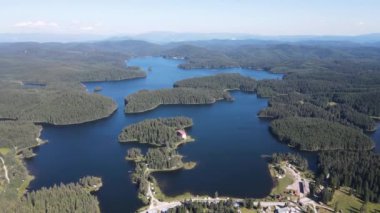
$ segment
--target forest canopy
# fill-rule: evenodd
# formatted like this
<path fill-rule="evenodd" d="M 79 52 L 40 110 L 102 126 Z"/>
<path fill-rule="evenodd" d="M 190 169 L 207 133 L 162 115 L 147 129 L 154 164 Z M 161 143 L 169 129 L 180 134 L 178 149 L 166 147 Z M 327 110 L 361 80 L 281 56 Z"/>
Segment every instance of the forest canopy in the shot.
<path fill-rule="evenodd" d="M 308 163 L 307 159 L 301 156 L 300 154 L 296 153 L 297 154 L 291 153 L 273 153 L 270 159 L 270 162 L 276 164 L 278 164 L 282 162 L 282 161 L 286 161 L 295 166 L 296 166 L 298 170 L 304 171 L 308 169 Z"/>
<path fill-rule="evenodd" d="M 31 122 L 13 121 L 0 121 L 0 136 L 1 134 L 0 143 L 0 148 L 7 148 L 20 150 L 31 147 L 37 146 L 38 144 L 37 137 L 38 139 L 42 127 L 35 125 Z"/>
<path fill-rule="evenodd" d="M 278 118 L 292 116 L 313 117 L 317 117 L 332 121 L 336 121 L 346 125 L 355 126 L 367 131 L 374 131 L 376 128 L 376 124 L 369 116 L 379 117 L 380 107 L 380 90 L 378 85 L 380 84 L 380 73 L 372 70 L 367 70 L 365 65 L 361 67 L 353 66 L 358 69 L 353 71 L 350 63 L 343 67 L 343 65 L 331 67 L 331 69 L 317 72 L 293 73 L 286 75 L 282 81 L 266 80 L 258 82 L 257 91 L 258 95 L 264 97 L 270 97 L 270 103 L 268 108 L 260 112 L 260 116 L 267 117 Z"/>
<path fill-rule="evenodd" d="M 103 96 L 96 94 L 90 94 L 83 91 L 71 90 L 19 89 L 0 90 L 0 118 L 21 120 L 22 121 L 30 121 L 40 123 L 46 123 L 60 125 L 80 123 L 96 120 L 102 118 L 107 117 L 115 111 L 117 106 L 112 100 Z"/>
<path fill-rule="evenodd" d="M 210 89 L 229 90 L 235 90 L 235 89 L 247 92 L 254 92 L 256 89 L 256 80 L 249 77 L 245 77 L 238 73 L 233 73 L 229 74 L 219 74 L 211 76 L 201 77 L 197 77 L 178 81 L 174 83 L 174 87 L 200 88 Z"/>
<path fill-rule="evenodd" d="M 380 202 L 380 155 L 369 151 L 356 152 L 352 151 L 329 151 L 320 153 L 319 158 L 319 162 L 320 178 L 322 182 L 326 178 L 330 187 L 337 188 L 344 185 L 350 187 L 365 201 Z"/>
<path fill-rule="evenodd" d="M 374 142 L 359 130 L 345 126 L 341 124 L 324 120 L 323 119 L 315 118 L 288 117 L 290 118 L 279 119 L 272 121 L 270 125 L 271 132 L 278 137 L 279 140 L 288 144 L 301 150 L 313 151 L 324 150 L 369 150 L 374 148 Z"/>
<path fill-rule="evenodd" d="M 47 84 L 48 87 L 58 84 L 63 86 L 63 88 L 70 88 L 67 84 L 75 82 L 78 86 L 80 82 L 96 81 L 121 80 L 144 77 L 146 76 L 145 72 L 136 67 L 126 67 L 124 61 L 131 55 L 125 51 L 121 52 L 121 50 L 117 51 L 111 49 L 111 43 L 109 47 L 103 47 L 101 43 L 93 44 L 85 44 L 81 43 L 75 44 L 66 44 L 52 43 L 48 44 L 30 43 L 17 43 L 13 44 L 0 44 L 0 78 L 4 80 L 39 83 Z M 124 45 L 132 46 L 126 43 Z"/>
<path fill-rule="evenodd" d="M 95 180 L 94 177 L 86 177 L 85 179 L 81 179 L 80 183 L 75 183 L 55 185 L 49 188 L 44 187 L 39 190 L 30 192 L 20 198 L 11 199 L 0 196 L 0 208 L 5 212 L 19 212 L 21 213 L 36 212 L 89 212 L 100 213 L 99 203 L 96 196 L 92 195 L 88 189 L 83 183 L 88 183 L 89 180 Z"/>

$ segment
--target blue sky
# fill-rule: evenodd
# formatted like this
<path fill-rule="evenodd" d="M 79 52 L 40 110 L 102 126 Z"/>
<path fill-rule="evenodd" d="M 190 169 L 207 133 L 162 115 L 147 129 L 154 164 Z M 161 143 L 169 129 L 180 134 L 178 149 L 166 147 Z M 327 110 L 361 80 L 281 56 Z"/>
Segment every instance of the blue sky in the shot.
<path fill-rule="evenodd" d="M 0 33 L 51 33 L 74 34 L 98 34 L 107 35 L 136 34 L 155 31 L 191 32 L 208 33 L 245 33 L 261 35 L 353 35 L 380 32 L 380 0 L 374 0 L 242 0 L 90 0 L 0 0 L 1 5 L 0 22 Z"/>

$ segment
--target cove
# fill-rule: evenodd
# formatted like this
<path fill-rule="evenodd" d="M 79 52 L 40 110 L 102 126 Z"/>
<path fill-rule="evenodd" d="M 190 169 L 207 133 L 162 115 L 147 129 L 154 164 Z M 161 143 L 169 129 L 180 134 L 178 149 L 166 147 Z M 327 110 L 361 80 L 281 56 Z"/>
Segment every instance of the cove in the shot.
<path fill-rule="evenodd" d="M 236 101 L 232 102 L 221 101 L 211 105 L 181 105 L 161 106 L 154 110 L 148 112 L 136 114 L 124 114 L 124 97 L 142 89 L 150 89 L 171 88 L 175 81 L 192 77 L 205 76 L 220 73 L 238 73 L 258 79 L 281 79 L 283 75 L 237 68 L 233 69 L 211 70 L 200 69 L 192 70 L 182 70 L 177 67 L 180 61 L 151 57 L 133 59 L 128 62 L 128 66 L 138 66 L 147 70 L 152 66 L 152 71 L 147 71 L 147 78 L 113 82 L 84 83 L 90 93 L 98 86 L 103 88 L 100 93 L 116 101 L 119 108 L 112 116 L 98 121 L 78 125 L 60 126 L 45 125 L 41 138 L 50 142 L 35 149 L 37 156 L 27 161 L 28 168 L 35 177 L 28 190 L 33 190 L 61 183 L 75 182 L 81 177 L 88 175 L 98 176 L 103 179 L 103 186 L 97 194 L 102 212 L 133 212 L 143 205 L 137 198 L 136 187 L 131 181 L 129 175 L 134 169 L 134 164 L 125 160 L 126 151 L 132 147 L 148 147 L 136 144 L 122 144 L 118 143 L 117 137 L 123 127 L 150 118 L 165 117 L 181 115 L 191 117 L 194 121 L 194 125 L 188 132 L 196 141 L 180 147 L 178 151 L 185 156 L 185 161 L 189 160 L 198 162 L 198 166 L 191 170 L 183 170 L 154 174 L 163 192 L 169 195 L 176 195 L 186 192 L 202 195 L 206 194 L 213 195 L 217 190 L 220 196 L 249 197 L 259 198 L 268 195 L 273 185 L 265 160 L 262 156 L 271 154 L 275 152 L 296 152 L 284 144 L 278 142 L 270 133 L 268 129 L 268 121 L 262 120 L 257 117 L 257 112 L 267 106 L 267 100 L 259 98 L 254 94 L 238 92 L 231 92 Z M 302 155 L 308 158 L 310 166 L 315 169 L 317 156 L 313 153 L 301 152 Z M 377 131 L 374 137 L 379 137 Z"/>

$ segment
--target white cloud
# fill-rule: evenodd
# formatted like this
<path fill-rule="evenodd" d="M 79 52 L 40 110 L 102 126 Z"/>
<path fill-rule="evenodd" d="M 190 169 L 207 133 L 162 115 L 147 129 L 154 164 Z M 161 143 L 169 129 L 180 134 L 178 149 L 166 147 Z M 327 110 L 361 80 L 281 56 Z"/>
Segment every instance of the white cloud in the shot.
<path fill-rule="evenodd" d="M 97 29 L 97 28 L 102 26 L 102 22 L 90 23 L 77 20 L 71 20 L 71 26 L 67 28 L 71 28 L 71 30 L 89 31 L 93 31 Z"/>
<path fill-rule="evenodd" d="M 95 28 L 92 26 L 84 26 L 79 28 L 81 29 L 79 30 L 86 31 L 93 31 Z"/>
<path fill-rule="evenodd" d="M 356 24 L 360 26 L 362 26 L 366 24 L 364 23 L 366 22 L 360 21 Z"/>
<path fill-rule="evenodd" d="M 17 28 L 17 31 L 26 32 L 35 32 L 58 33 L 98 33 L 103 32 L 103 22 L 99 21 L 95 22 L 88 22 L 74 19 L 66 22 L 59 22 L 59 23 L 51 21 L 41 20 L 27 20 L 15 23 L 11 26 L 14 28 Z"/>
<path fill-rule="evenodd" d="M 19 22 L 13 25 L 16 27 L 25 28 L 56 28 L 60 26 L 55 22 L 39 21 L 25 21 L 23 22 Z"/>

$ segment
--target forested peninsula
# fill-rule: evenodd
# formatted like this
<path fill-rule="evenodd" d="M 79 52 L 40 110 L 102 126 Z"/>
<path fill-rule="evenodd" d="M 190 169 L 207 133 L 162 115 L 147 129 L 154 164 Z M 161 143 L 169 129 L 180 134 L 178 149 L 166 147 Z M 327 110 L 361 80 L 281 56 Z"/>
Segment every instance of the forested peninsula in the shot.
<path fill-rule="evenodd" d="M 151 198 L 151 187 L 157 183 L 151 173 L 159 171 L 168 171 L 180 169 L 190 169 L 196 166 L 196 162 L 183 162 L 183 156 L 176 151 L 178 145 L 192 141 L 194 140 L 185 133 L 185 128 L 191 127 L 193 123 L 192 119 L 185 117 L 171 117 L 169 118 L 161 118 L 145 120 L 136 124 L 133 124 L 124 128 L 119 136 L 119 142 L 131 142 L 146 143 L 155 146 L 155 148 L 148 148 L 148 151 L 144 155 L 140 148 L 130 148 L 127 152 L 126 159 L 136 163 L 136 168 L 134 172 L 131 176 L 133 182 L 138 184 L 138 189 L 139 197 L 143 202 L 148 203 Z M 155 190 L 159 190 L 157 185 Z"/>
<path fill-rule="evenodd" d="M 0 133 L 1 137 L 0 142 L 0 147 L 3 148 L 21 150 L 26 148 L 33 147 L 39 145 L 38 138 L 39 138 L 42 127 L 38 125 L 34 125 L 32 122 L 22 121 L 0 121 Z"/>
<path fill-rule="evenodd" d="M 7 155 L 9 151 L 12 157 L 16 157 L 12 154 L 20 154 L 20 157 L 25 158 L 31 158 L 35 155 L 32 149 L 33 148 L 42 144 L 46 142 L 39 138 L 42 130 L 42 127 L 31 122 L 27 121 L 0 121 L 0 133 L 1 137 L 0 142 L 0 151 L 2 155 Z"/>
<path fill-rule="evenodd" d="M 37 123 L 46 123 L 58 125 L 63 125 L 81 123 L 96 120 L 102 118 L 107 117 L 115 111 L 117 107 L 115 102 L 103 96 L 96 94 L 89 94 L 83 91 L 67 90 L 46 90 L 43 89 L 39 90 L 0 90 L 0 117 L 10 119 L 25 121 L 31 121 Z"/>
<path fill-rule="evenodd" d="M 212 76 L 198 77 L 178 81 L 174 83 L 174 87 L 197 88 L 209 89 L 226 90 L 240 90 L 246 92 L 255 92 L 257 84 L 256 80 L 249 77 L 243 76 L 238 73 L 232 73 L 228 74 L 217 74 Z"/>
<path fill-rule="evenodd" d="M 160 105 L 179 104 L 211 104 L 223 99 L 230 100 L 231 98 L 228 92 L 223 91 L 219 90 L 209 89 L 180 88 L 179 88 L 172 88 L 172 89 L 148 90 L 143 90 L 130 95 L 126 97 L 126 101 L 125 113 L 136 113 L 143 112 L 154 109 Z"/>
<path fill-rule="evenodd" d="M 187 79 L 180 81 L 174 83 L 174 88 L 170 89 L 163 89 L 151 91 L 143 90 L 128 96 L 125 102 L 126 104 L 125 113 L 136 113 L 151 110 L 163 104 L 209 104 L 214 103 L 218 100 L 234 100 L 227 90 L 241 90 L 247 92 L 254 92 L 256 87 L 256 82 L 253 78 L 245 77 L 236 73 L 231 74 L 220 74 L 212 76 L 200 77 Z"/>
<path fill-rule="evenodd" d="M 332 122 L 317 118 L 288 117 L 288 118 L 274 120 L 270 125 L 271 132 L 278 137 L 279 140 L 299 149 L 308 151 L 331 150 L 368 150 L 373 149 L 375 145 L 373 141 L 359 130 L 348 127 L 341 124 Z"/>

